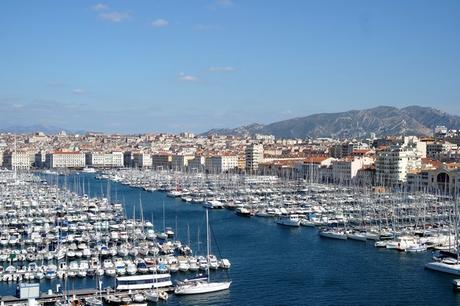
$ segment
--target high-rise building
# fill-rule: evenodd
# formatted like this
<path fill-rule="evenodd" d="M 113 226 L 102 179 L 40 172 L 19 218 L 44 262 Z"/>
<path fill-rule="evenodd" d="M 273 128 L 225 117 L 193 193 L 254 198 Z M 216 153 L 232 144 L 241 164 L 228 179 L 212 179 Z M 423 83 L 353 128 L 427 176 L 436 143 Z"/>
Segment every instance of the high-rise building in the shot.
<path fill-rule="evenodd" d="M 264 156 L 263 145 L 259 144 L 252 144 L 248 146 L 246 146 L 245 153 L 245 158 L 246 172 L 250 173 L 258 170 L 259 162 L 260 164 L 263 160 Z"/>
<path fill-rule="evenodd" d="M 418 138 L 414 137 L 405 137 L 403 144 L 398 144 L 392 145 L 377 154 L 375 163 L 376 173 L 376 182 L 385 186 L 391 186 L 407 182 L 407 175 L 409 171 L 421 168 L 421 159 L 426 157 L 426 142 L 420 142 Z"/>

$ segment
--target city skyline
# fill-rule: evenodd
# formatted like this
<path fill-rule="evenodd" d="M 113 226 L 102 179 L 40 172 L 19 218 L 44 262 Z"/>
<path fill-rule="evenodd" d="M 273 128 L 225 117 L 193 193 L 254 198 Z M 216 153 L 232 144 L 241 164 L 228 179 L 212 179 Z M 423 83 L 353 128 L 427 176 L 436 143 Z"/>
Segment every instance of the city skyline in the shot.
<path fill-rule="evenodd" d="M 384 105 L 400 107 L 411 105 L 431 106 L 453 114 L 460 114 L 458 103 L 460 45 L 458 41 L 460 22 L 456 17 L 460 4 L 454 0 L 437 3 L 426 1 L 410 1 L 395 3 L 356 1 L 323 3 L 311 1 L 278 2 L 213 0 L 188 2 L 162 2 L 90 1 L 67 3 L 48 1 L 3 3 L 0 12 L 0 37 L 3 47 L 0 51 L 0 98 L 2 129 L 11 126 L 50 125 L 72 130 L 94 130 L 106 132 L 203 132 L 212 128 L 230 128 L 253 123 L 267 123 L 316 113 L 345 111 Z"/>

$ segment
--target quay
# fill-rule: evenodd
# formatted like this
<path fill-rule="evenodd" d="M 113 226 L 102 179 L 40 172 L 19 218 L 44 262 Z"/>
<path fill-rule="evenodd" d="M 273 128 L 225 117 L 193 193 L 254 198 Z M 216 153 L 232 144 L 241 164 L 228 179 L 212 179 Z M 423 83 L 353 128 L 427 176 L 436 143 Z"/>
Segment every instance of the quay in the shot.
<path fill-rule="evenodd" d="M 59 300 L 63 298 L 63 292 L 54 292 L 52 293 L 42 292 L 39 297 L 35 299 L 37 302 L 45 304 L 54 303 Z M 80 289 L 72 291 L 71 296 L 75 298 L 83 298 L 96 295 L 98 293 L 98 289 Z M 9 305 L 27 303 L 29 299 L 25 298 L 21 298 L 16 296 L 2 296 L 1 300 L 5 305 Z M 109 294 L 113 294 L 115 293 L 113 289 L 109 289 L 102 293 L 106 295 Z"/>
<path fill-rule="evenodd" d="M 80 300 L 87 298 L 96 296 L 106 301 L 109 296 L 116 297 L 120 298 L 146 292 L 146 290 L 136 290 L 122 291 L 116 290 L 112 288 L 107 288 L 101 291 L 97 289 L 93 288 L 88 288 L 86 289 L 78 289 L 69 291 L 66 295 L 63 292 L 44 292 L 40 293 L 39 297 L 34 298 L 35 302 L 41 305 L 55 305 L 57 301 L 62 301 L 65 295 L 70 300 Z M 0 296 L 0 305 L 24 305 L 29 304 L 29 299 L 16 296 Z M 172 286 L 160 288 L 158 292 L 165 292 L 167 293 L 174 292 L 174 287 Z"/>

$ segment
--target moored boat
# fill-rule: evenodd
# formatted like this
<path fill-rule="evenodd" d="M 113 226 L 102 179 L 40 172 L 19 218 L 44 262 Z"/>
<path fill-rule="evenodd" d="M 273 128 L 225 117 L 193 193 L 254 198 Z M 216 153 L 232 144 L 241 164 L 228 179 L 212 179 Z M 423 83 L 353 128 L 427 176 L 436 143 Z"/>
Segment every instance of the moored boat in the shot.
<path fill-rule="evenodd" d="M 277 218 L 276 223 L 281 225 L 295 227 L 299 227 L 301 222 L 298 215 L 296 214 L 290 214 L 286 215 L 281 215 Z"/>

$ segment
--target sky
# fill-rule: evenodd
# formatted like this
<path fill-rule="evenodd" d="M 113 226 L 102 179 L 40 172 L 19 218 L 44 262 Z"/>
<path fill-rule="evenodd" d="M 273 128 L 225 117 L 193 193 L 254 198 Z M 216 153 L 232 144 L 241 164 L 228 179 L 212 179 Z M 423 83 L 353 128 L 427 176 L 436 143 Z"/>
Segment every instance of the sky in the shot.
<path fill-rule="evenodd" d="M 334 112 L 388 105 L 400 107 L 411 105 L 430 106 L 460 116 L 460 1 L 388 0 L 377 1 L 331 0 L 200 0 L 90 1 L 6 0 L 0 2 L 0 127 L 40 125 L 55 126 L 70 130 L 132 133 L 151 132 L 203 132 L 212 128 L 235 127 L 256 122 L 266 123 L 323 112 Z"/>

